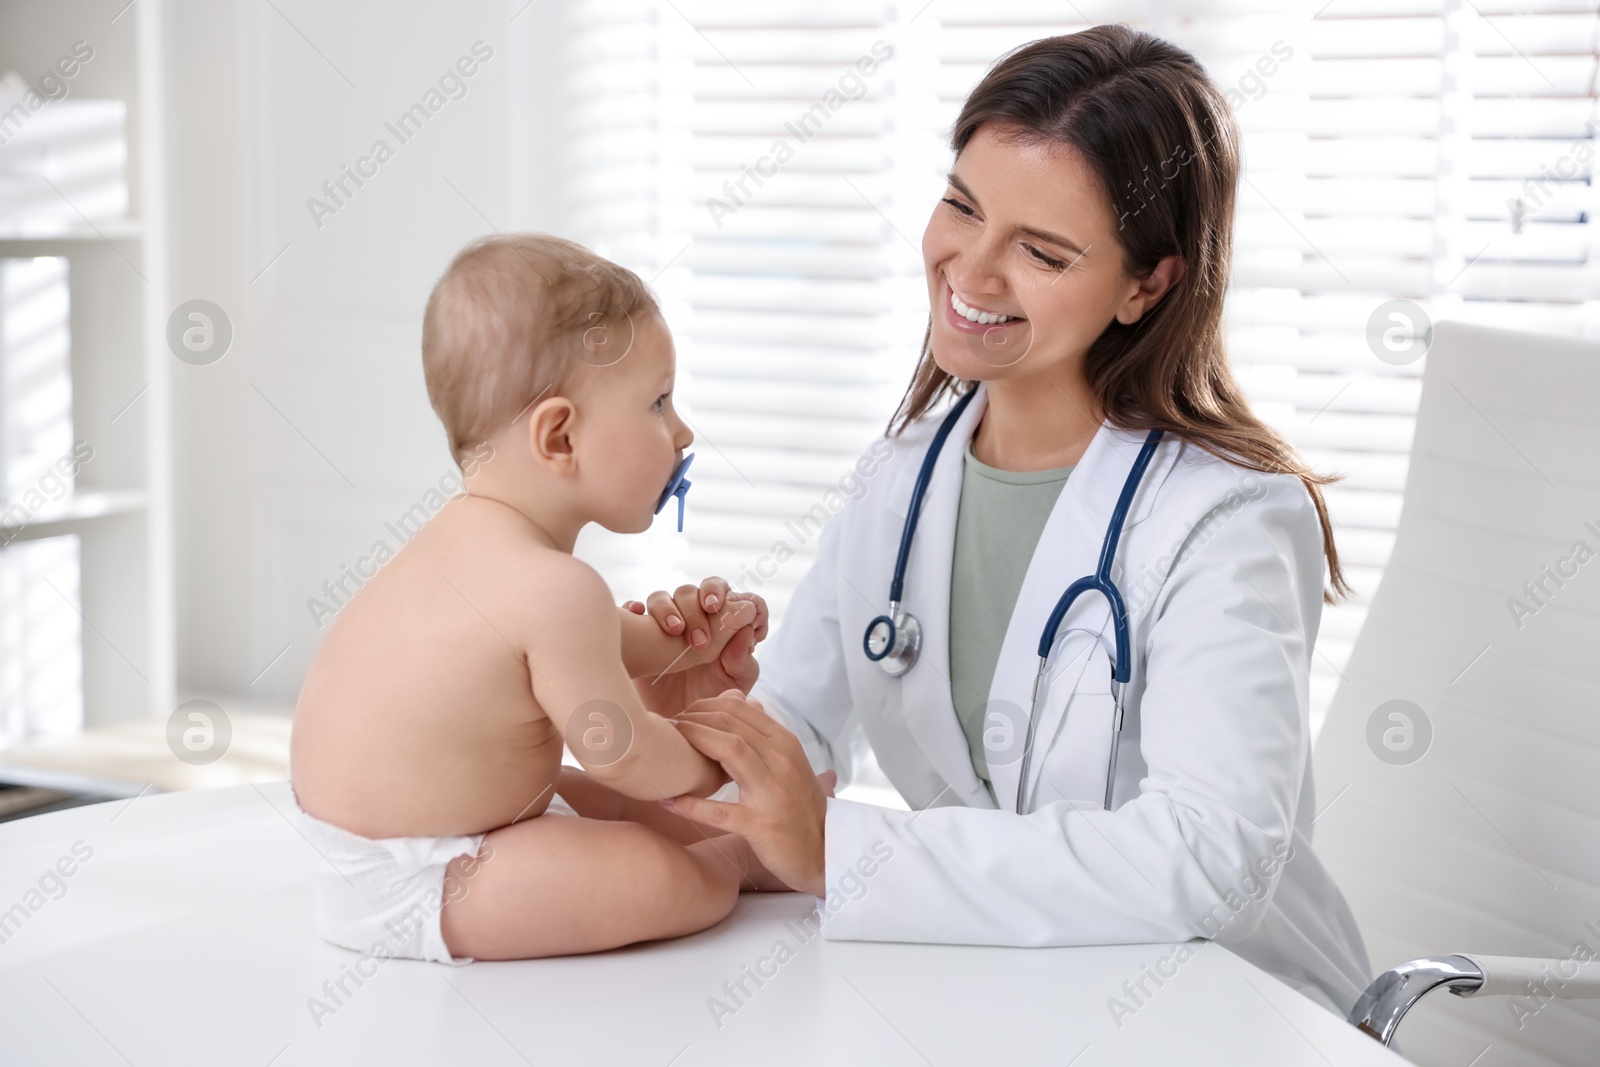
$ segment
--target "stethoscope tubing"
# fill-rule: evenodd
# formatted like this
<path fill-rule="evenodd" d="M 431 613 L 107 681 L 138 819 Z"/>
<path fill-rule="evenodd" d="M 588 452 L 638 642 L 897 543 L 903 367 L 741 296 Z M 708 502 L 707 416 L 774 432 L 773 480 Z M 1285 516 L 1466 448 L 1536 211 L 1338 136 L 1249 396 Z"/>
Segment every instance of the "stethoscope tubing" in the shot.
<path fill-rule="evenodd" d="M 1095 573 L 1074 581 L 1057 601 L 1042 631 L 1038 647 L 1039 666 L 1035 677 L 1019 775 L 1016 811 L 1022 815 L 1038 720 L 1038 698 L 1061 622 L 1079 596 L 1092 590 L 1102 593 L 1111 609 L 1115 654 L 1112 672 L 1114 711 L 1104 806 L 1109 811 L 1123 717 L 1121 689 L 1131 676 L 1131 642 L 1125 602 L 1110 573 L 1131 504 L 1165 431 L 1150 430 L 1125 480 L 1108 524 Z M 975 388 L 961 396 L 938 428 L 920 467 L 909 502 L 891 581 L 889 615 L 874 618 L 862 640 L 868 657 L 876 662 L 886 659 L 897 638 L 894 616 L 900 615 L 915 627 L 915 617 L 900 611 L 905 576 L 921 508 L 936 462 L 951 431 L 977 392 Z M 883 654 L 875 656 L 871 646 L 872 628 L 886 618 L 890 624 L 890 635 Z M 902 665 L 897 672 L 886 662 L 885 669 L 897 675 L 910 668 Z M 910 665 L 914 665 L 917 648 L 912 646 Z M 920 647 L 920 631 L 912 643 Z"/>
<path fill-rule="evenodd" d="M 939 427 L 924 458 L 915 483 L 904 523 L 892 579 L 889 598 L 891 604 L 898 605 L 901 601 L 904 580 L 921 506 L 935 465 L 944 445 L 954 426 L 978 391 L 974 388 L 960 398 Z"/>
<path fill-rule="evenodd" d="M 1132 501 L 1164 432 L 1160 430 L 1151 430 L 1125 481 L 1108 524 L 1095 575 L 1083 577 L 1072 583 L 1057 602 L 1042 632 L 1038 647 L 1039 658 L 1046 659 L 1054 643 L 1060 623 L 1080 594 L 1093 589 L 1102 593 L 1111 606 L 1116 655 L 1113 671 L 1114 681 L 1126 683 L 1131 674 L 1130 637 L 1124 600 L 1111 577 L 1111 568 Z"/>

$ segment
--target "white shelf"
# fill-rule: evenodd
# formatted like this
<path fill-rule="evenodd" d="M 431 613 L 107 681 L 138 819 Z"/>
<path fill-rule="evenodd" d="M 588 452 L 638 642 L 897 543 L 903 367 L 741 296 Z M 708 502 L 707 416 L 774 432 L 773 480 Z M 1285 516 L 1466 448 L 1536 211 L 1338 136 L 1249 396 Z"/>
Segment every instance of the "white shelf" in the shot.
<path fill-rule="evenodd" d="M 146 505 L 146 494 L 138 490 L 82 491 L 49 503 L 22 523 L 7 522 L 0 518 L 0 543 L 37 539 L 69 532 L 84 522 L 102 518 L 143 512 Z"/>
<path fill-rule="evenodd" d="M 230 709 L 231 740 L 225 754 L 214 763 L 196 766 L 176 760 L 169 745 L 163 717 L 86 730 L 75 737 L 0 751 L 0 782 L 112 797 L 137 795 L 148 790 L 171 792 L 287 779 L 292 718 L 288 715 Z"/>
<path fill-rule="evenodd" d="M 108 60 L 93 65 L 94 85 L 74 90 L 80 100 L 118 100 L 125 106 L 127 203 L 88 209 L 89 219 L 40 201 L 53 215 L 24 215 L 25 198 L 0 213 L 0 258 L 66 257 L 69 261 L 73 425 L 110 450 L 112 437 L 101 418 L 138 398 L 140 417 L 118 425 L 115 462 L 96 463 L 90 482 L 64 497 L 30 514 L 12 510 L 17 500 L 0 501 L 0 544 L 74 533 L 83 539 L 80 555 L 83 631 L 100 635 L 81 642 L 84 725 L 88 731 L 136 722 L 164 723 L 175 706 L 175 597 L 172 499 L 170 378 L 174 361 L 164 336 L 171 307 L 168 272 L 168 155 L 165 133 L 167 91 L 164 52 L 173 27 L 162 0 L 143 0 L 97 30 L 92 43 Z M 48 0 L 0 0 L 0 27 L 9 66 L 26 71 L 49 69 L 58 42 L 82 35 L 73 7 Z"/>
<path fill-rule="evenodd" d="M 128 218 L 89 222 L 80 219 L 0 217 L 0 253 L 7 244 L 46 242 L 92 242 L 104 240 L 136 240 L 142 236 L 141 220 Z"/>

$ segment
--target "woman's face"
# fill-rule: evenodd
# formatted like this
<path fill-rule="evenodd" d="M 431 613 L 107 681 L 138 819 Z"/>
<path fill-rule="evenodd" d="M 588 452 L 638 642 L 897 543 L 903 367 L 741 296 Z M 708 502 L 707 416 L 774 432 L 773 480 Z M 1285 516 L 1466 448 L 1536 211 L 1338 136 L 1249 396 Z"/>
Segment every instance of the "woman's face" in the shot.
<path fill-rule="evenodd" d="M 1081 358 L 1114 317 L 1132 323 L 1171 283 L 1171 268 L 1161 268 L 1144 283 L 1124 272 L 1115 214 L 1091 170 L 1070 146 L 1007 141 L 988 123 L 978 129 L 954 163 L 945 195 L 931 216 L 922 243 L 932 314 L 931 348 L 937 366 L 959 379 L 995 381 L 1058 371 Z"/>

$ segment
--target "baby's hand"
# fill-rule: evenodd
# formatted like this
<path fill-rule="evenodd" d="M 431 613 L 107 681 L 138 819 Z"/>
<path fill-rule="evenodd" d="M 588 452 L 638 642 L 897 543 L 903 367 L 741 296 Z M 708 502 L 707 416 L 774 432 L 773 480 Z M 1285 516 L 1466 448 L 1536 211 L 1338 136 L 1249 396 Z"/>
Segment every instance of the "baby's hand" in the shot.
<path fill-rule="evenodd" d="M 684 584 L 671 593 L 656 591 L 649 596 L 647 604 L 628 600 L 622 607 L 636 614 L 650 614 L 664 633 L 672 635 L 686 634 L 691 646 L 698 651 L 719 652 L 739 629 L 747 625 L 754 625 L 754 639 L 758 644 L 767 634 L 768 608 L 760 594 L 731 592 L 725 580 L 713 576 L 703 580 L 699 586 Z"/>
<path fill-rule="evenodd" d="M 688 630 L 688 641 L 701 643 L 682 652 L 667 670 L 652 678 L 636 677 L 635 686 L 646 708 L 671 719 L 696 700 L 717 695 L 731 689 L 748 693 L 759 677 L 759 665 L 752 652 L 755 643 L 766 635 L 767 609 L 764 600 L 755 594 L 731 593 L 720 578 L 707 578 L 700 587 L 683 585 L 672 598 L 662 591 L 651 595 L 647 618 L 653 619 L 670 641 L 673 635 Z M 646 605 L 630 601 L 622 606 L 637 615 L 646 615 Z M 638 623 L 654 635 L 657 629 L 642 617 Z"/>

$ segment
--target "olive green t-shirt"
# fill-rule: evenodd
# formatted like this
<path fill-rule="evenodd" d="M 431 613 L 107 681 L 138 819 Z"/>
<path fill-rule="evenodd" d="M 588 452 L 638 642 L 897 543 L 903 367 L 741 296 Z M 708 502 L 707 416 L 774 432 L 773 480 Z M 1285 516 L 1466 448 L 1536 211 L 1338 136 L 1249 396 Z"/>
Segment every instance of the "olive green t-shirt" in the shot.
<path fill-rule="evenodd" d="M 951 575 L 949 632 L 952 700 L 967 739 L 975 772 L 988 786 L 990 779 L 983 744 L 984 718 L 993 676 L 1013 610 L 1040 536 L 1073 466 L 1033 472 L 1012 472 L 991 467 L 974 458 L 969 441 L 965 452 Z"/>

